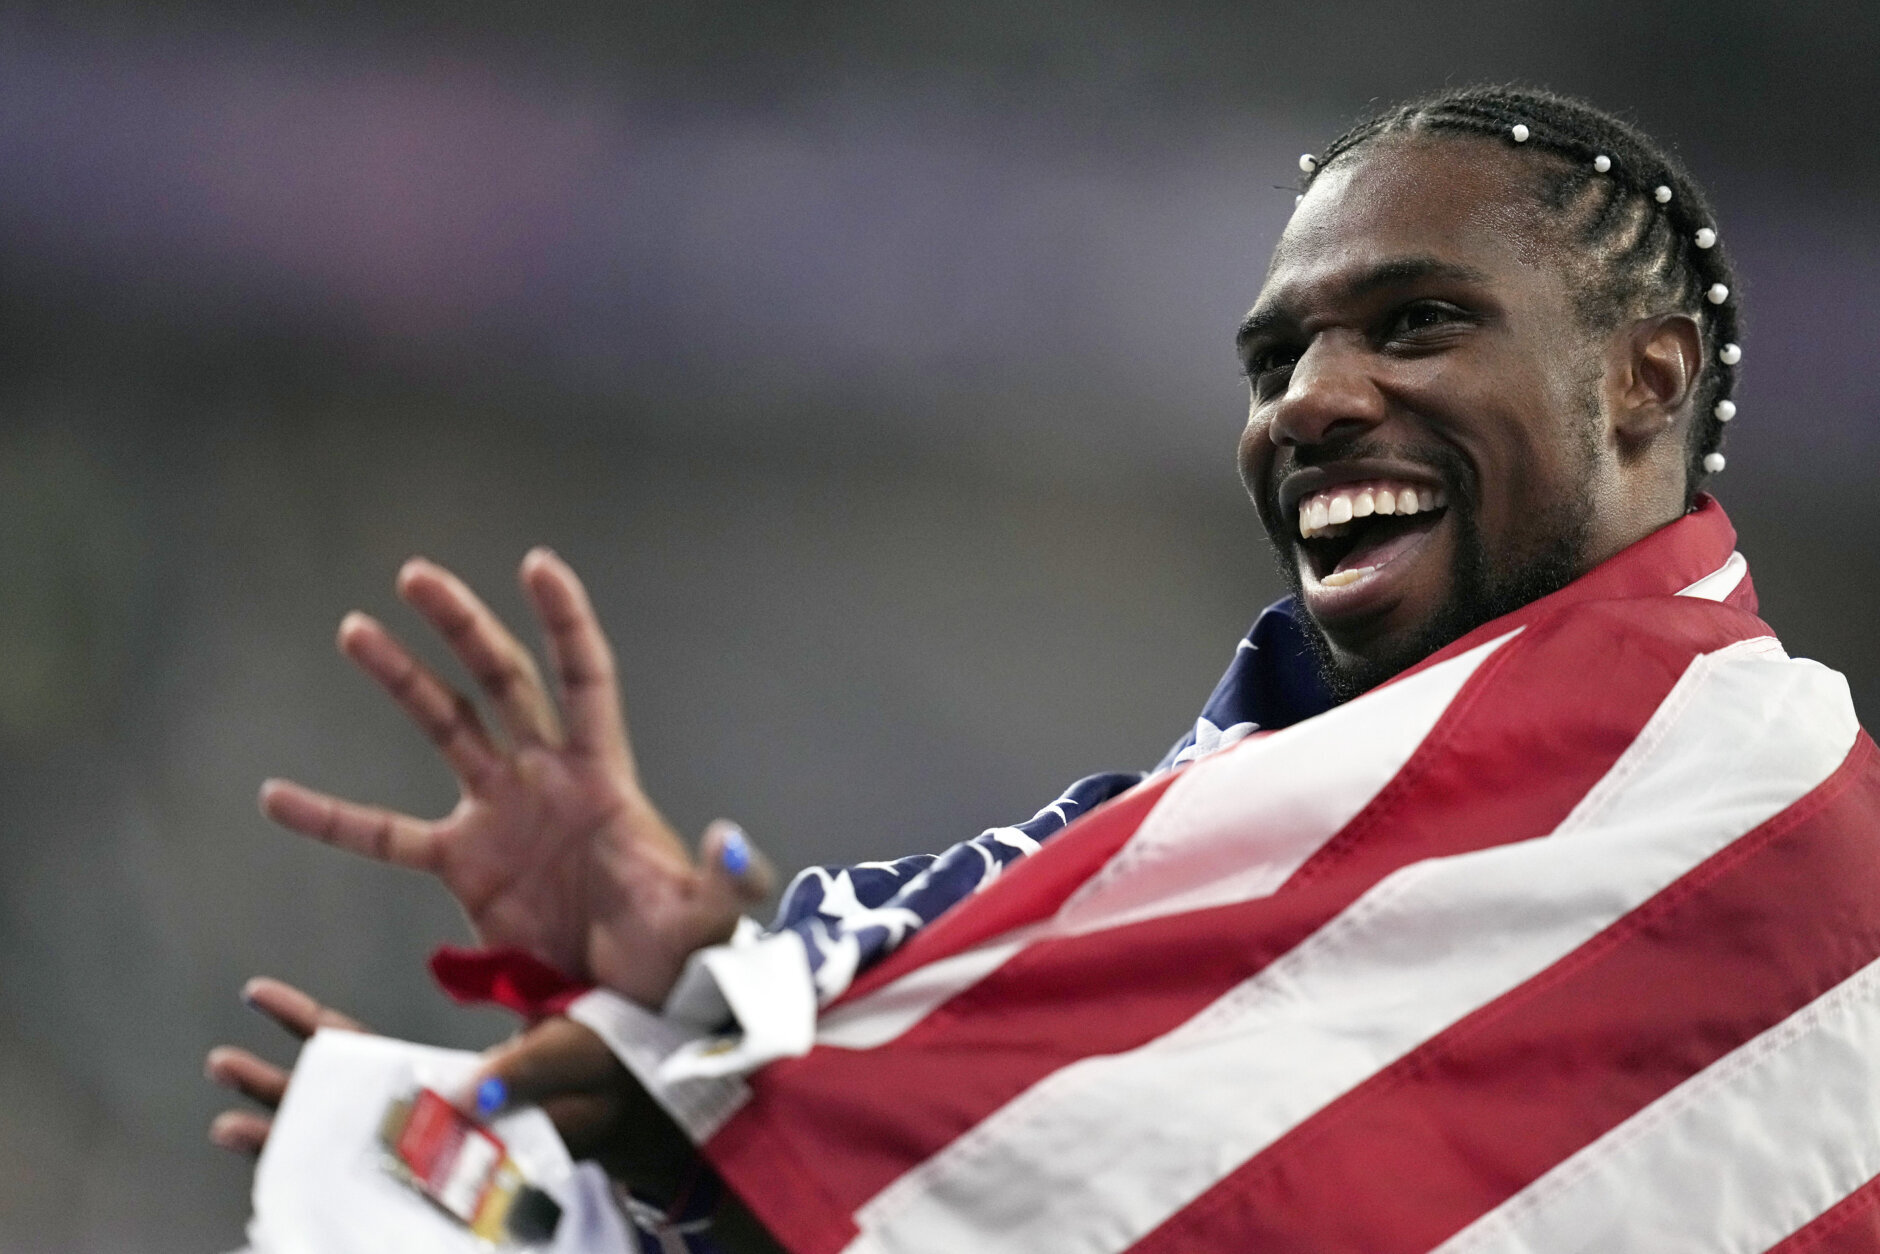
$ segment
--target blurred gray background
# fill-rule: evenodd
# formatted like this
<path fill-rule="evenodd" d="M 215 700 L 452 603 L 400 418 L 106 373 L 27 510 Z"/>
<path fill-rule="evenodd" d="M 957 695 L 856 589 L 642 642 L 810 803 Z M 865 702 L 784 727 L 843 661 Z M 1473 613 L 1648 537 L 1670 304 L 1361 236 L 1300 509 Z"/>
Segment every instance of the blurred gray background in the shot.
<path fill-rule="evenodd" d="M 249 1171 L 203 1141 L 219 1097 L 199 1078 L 202 1052 L 220 1040 L 287 1052 L 235 998 L 250 973 L 286 976 L 395 1035 L 477 1046 L 506 1021 L 450 1008 L 421 970 L 430 946 L 464 933 L 441 889 L 268 829 L 252 799 L 268 773 L 433 814 L 455 795 L 424 742 L 330 646 L 341 613 L 361 606 L 420 636 L 389 590 L 401 559 L 422 552 L 455 567 L 519 621 L 513 567 L 530 544 L 550 542 L 586 573 L 622 656 L 645 778 L 683 829 L 735 815 L 784 866 L 929 849 L 1030 812 L 1087 770 L 1148 765 L 1185 726 L 1276 581 L 1230 461 L 1244 407 L 1229 338 L 1290 208 L 1295 159 L 1377 104 L 1448 83 L 1513 77 L 1590 95 L 1668 139 L 1712 188 L 1748 295 L 1747 377 L 1721 492 L 1789 648 L 1845 670 L 1866 713 L 1880 706 L 1873 626 L 1880 548 L 1871 519 L 1880 393 L 1872 352 L 1880 278 L 1880 9 L 1845 4 L 864 3 L 314 5 L 309 3 L 0 6 L 0 1251 L 214 1251 L 238 1244 Z"/>

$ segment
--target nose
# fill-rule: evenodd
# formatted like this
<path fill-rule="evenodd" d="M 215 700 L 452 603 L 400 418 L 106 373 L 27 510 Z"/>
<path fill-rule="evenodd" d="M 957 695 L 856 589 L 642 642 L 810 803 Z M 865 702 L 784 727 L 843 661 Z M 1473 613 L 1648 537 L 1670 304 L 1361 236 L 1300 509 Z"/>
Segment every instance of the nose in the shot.
<path fill-rule="evenodd" d="M 1383 422 L 1387 411 L 1386 400 L 1370 370 L 1372 352 L 1358 337 L 1327 330 L 1314 337 L 1291 371 L 1285 393 L 1272 404 L 1268 434 L 1274 444 L 1282 446 L 1311 445 L 1358 434 Z"/>

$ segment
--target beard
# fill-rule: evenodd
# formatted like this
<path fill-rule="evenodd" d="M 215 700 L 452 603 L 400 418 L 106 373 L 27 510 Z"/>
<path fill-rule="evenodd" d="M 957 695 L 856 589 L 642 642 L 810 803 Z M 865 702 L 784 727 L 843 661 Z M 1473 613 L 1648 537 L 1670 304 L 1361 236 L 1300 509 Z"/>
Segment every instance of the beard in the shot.
<path fill-rule="evenodd" d="M 1492 559 L 1480 529 L 1477 502 L 1464 486 L 1469 483 L 1467 467 L 1444 450 L 1421 459 L 1441 470 L 1449 489 L 1449 512 L 1456 538 L 1449 595 L 1436 612 L 1416 629 L 1388 642 L 1382 649 L 1362 657 L 1339 653 L 1309 613 L 1298 615 L 1321 678 L 1338 704 L 1372 689 L 1477 628 L 1565 587 L 1581 574 L 1592 523 L 1592 492 L 1568 492 L 1539 519 L 1536 533 L 1545 538 L 1536 550 L 1499 563 Z M 1301 611 L 1305 604 L 1296 546 L 1289 541 L 1275 546 L 1282 572 Z"/>

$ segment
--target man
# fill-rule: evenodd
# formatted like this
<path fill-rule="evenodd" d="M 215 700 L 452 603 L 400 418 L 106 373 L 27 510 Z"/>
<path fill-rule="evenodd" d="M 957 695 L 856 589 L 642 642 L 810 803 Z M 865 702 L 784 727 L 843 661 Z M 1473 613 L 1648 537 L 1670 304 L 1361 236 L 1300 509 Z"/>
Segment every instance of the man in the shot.
<path fill-rule="evenodd" d="M 485 1065 L 524 1098 L 638 1094 L 641 1114 L 612 1122 L 607 1144 L 639 1147 L 636 1180 L 673 1158 L 646 1090 L 792 1250 L 1430 1249 L 1875 1247 L 1880 1163 L 1880 950 L 1880 768 L 1836 675 L 1780 653 L 1705 478 L 1718 471 L 1738 360 L 1736 286 L 1700 189 L 1641 134 L 1577 101 L 1499 87 L 1450 93 L 1378 116 L 1303 162 L 1304 192 L 1238 340 L 1251 391 L 1240 470 L 1295 593 L 1257 622 L 1189 738 L 1150 776 L 1093 776 L 1034 818 L 938 856 L 799 876 L 769 934 L 732 936 L 738 907 L 765 879 L 736 829 L 714 824 L 694 865 L 639 788 L 619 717 L 610 656 L 572 572 L 547 552 L 529 555 L 522 578 L 546 627 L 568 725 L 561 727 L 526 654 L 463 585 L 428 563 L 407 566 L 400 590 L 451 642 L 503 717 L 513 748 L 497 750 L 458 698 L 367 619 L 348 618 L 340 643 L 435 738 L 465 787 L 453 816 L 428 824 L 271 782 L 262 805 L 288 827 L 443 877 L 486 942 L 521 954 L 458 960 L 446 973 L 461 992 L 514 989 L 550 966 L 590 993 L 537 1029 Z M 226 1078 L 266 1095 L 280 1076 L 224 1055 Z M 598 1036 L 628 1063 L 639 1085 L 610 1070 Z"/>

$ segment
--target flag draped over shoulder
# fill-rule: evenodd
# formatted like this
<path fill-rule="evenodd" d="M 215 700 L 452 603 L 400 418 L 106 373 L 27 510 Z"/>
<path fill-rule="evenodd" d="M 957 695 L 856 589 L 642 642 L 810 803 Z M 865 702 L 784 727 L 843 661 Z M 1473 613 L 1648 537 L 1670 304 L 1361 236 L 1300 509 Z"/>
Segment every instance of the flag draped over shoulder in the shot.
<path fill-rule="evenodd" d="M 698 1041 L 588 1005 L 586 1010 L 755 1212 L 797 1254 L 952 1252 L 1738 1250 L 1880 1250 L 1880 903 L 1880 756 L 1856 722 L 1844 681 L 1819 664 L 1789 658 L 1760 619 L 1730 525 L 1710 502 L 1561 591 L 1477 631 L 1373 693 L 1141 783 L 1078 821 L 860 975 L 816 1019 L 813 1048 L 747 1075 L 672 1080 L 660 1062 Z"/>
<path fill-rule="evenodd" d="M 1333 700 L 1318 675 L 1291 597 L 1265 609 L 1236 648 L 1233 659 L 1190 730 L 1177 740 L 1153 771 L 1103 772 L 1079 779 L 1025 822 L 986 830 L 941 852 L 841 867 L 812 867 L 798 874 L 786 890 L 769 935 L 792 937 L 801 948 L 800 964 L 811 974 L 813 1000 L 825 1004 L 844 994 L 853 978 L 961 901 L 986 887 L 1009 867 L 1098 806 L 1150 778 L 1230 747 L 1253 732 L 1283 728 L 1329 709 Z"/>

